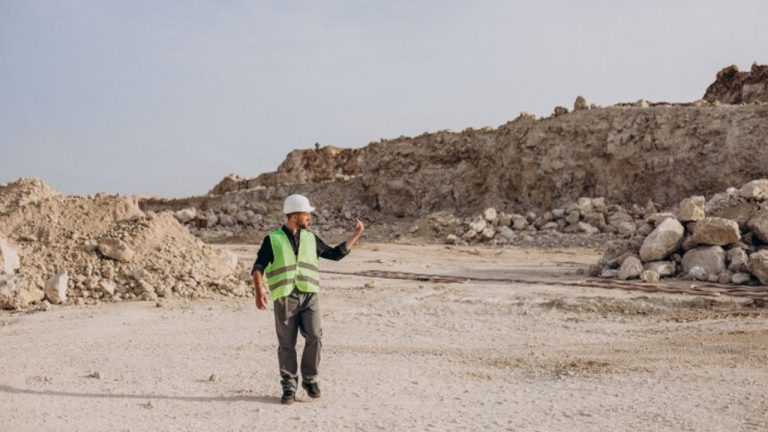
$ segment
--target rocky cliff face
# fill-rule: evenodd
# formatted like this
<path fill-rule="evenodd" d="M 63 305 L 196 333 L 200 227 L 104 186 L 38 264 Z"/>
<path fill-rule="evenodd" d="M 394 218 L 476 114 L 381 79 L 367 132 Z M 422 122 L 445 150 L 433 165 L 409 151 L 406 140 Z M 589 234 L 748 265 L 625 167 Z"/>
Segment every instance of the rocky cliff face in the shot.
<path fill-rule="evenodd" d="M 718 72 L 715 82 L 709 86 L 704 97 L 706 101 L 713 102 L 717 101 L 727 104 L 734 104 L 764 102 L 768 102 L 768 65 L 759 65 L 754 63 L 749 72 L 739 71 L 738 66 L 730 66 L 725 68 Z"/>
<path fill-rule="evenodd" d="M 577 200 L 580 196 L 602 196 L 612 202 L 645 204 L 649 200 L 664 204 L 674 204 L 682 198 L 694 194 L 710 194 L 768 175 L 768 152 L 762 151 L 768 137 L 768 106 L 755 104 L 738 106 L 695 106 L 691 105 L 627 106 L 574 111 L 565 115 L 538 120 L 525 116 L 494 129 L 468 130 L 458 133 L 442 132 L 373 143 L 361 149 L 334 152 L 309 150 L 294 151 L 276 172 L 238 183 L 232 190 L 284 186 L 298 187 L 323 182 L 345 182 L 360 177 L 363 195 L 348 195 L 345 199 L 358 199 L 371 209 L 400 217 L 420 216 L 433 211 L 448 210 L 463 214 L 481 211 L 488 206 L 541 209 L 547 209 Z"/>
<path fill-rule="evenodd" d="M 638 103 L 589 108 L 581 97 L 570 113 L 560 106 L 556 115 L 538 120 L 526 114 L 497 128 L 469 129 L 459 132 L 444 131 L 371 143 L 360 149 L 325 148 L 293 151 L 276 171 L 251 179 L 229 176 L 206 196 L 193 200 L 195 208 L 216 208 L 239 201 L 228 194 L 244 194 L 277 213 L 283 195 L 294 192 L 308 193 L 334 215 L 361 208 L 374 215 L 415 218 L 443 209 L 464 217 L 492 206 L 501 209 L 546 211 L 586 197 L 601 197 L 618 204 L 643 206 L 650 200 L 667 207 L 690 195 L 710 195 L 768 175 L 768 153 L 764 149 L 768 135 L 768 104 L 750 103 L 763 98 L 768 66 L 754 66 L 748 74 L 725 68 L 707 91 L 707 99 L 719 101 L 712 103 L 703 100 L 688 104 Z M 156 200 L 142 204 L 148 208 L 177 210 L 193 203 Z"/>

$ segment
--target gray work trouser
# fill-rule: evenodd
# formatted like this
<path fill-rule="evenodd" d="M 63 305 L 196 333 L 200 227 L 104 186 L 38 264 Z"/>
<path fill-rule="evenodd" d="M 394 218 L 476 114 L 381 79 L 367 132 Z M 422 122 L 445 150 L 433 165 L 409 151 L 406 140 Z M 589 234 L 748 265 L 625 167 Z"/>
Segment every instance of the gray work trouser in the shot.
<path fill-rule="evenodd" d="M 278 355 L 281 383 L 284 390 L 290 388 L 296 390 L 298 382 L 298 372 L 296 347 L 297 339 L 297 334 L 299 330 L 305 339 L 305 344 L 301 359 L 301 374 L 304 381 L 310 383 L 319 381 L 318 368 L 320 360 L 322 330 L 320 322 L 320 313 L 317 293 L 305 293 L 294 288 L 290 295 L 274 300 L 275 323 L 278 340 Z"/>

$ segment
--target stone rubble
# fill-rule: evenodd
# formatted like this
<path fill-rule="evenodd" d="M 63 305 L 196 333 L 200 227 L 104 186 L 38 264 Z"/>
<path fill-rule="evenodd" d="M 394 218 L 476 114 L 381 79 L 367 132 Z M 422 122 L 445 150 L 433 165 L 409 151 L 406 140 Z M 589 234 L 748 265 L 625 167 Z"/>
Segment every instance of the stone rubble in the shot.
<path fill-rule="evenodd" d="M 631 242 L 625 240 L 608 247 L 598 264 L 591 267 L 590 274 L 611 279 L 626 274 L 628 278 L 637 277 L 649 283 L 657 278 L 647 274 L 635 276 L 635 272 L 620 272 L 625 265 L 633 268 L 639 258 L 646 271 L 655 271 L 660 278 L 677 277 L 714 283 L 735 284 L 768 285 L 768 179 L 759 179 L 748 182 L 740 188 L 729 188 L 726 192 L 714 194 L 707 202 L 703 196 L 693 196 L 682 200 L 674 213 L 668 213 L 651 215 L 645 222 L 656 227 L 647 235 L 637 234 Z"/>

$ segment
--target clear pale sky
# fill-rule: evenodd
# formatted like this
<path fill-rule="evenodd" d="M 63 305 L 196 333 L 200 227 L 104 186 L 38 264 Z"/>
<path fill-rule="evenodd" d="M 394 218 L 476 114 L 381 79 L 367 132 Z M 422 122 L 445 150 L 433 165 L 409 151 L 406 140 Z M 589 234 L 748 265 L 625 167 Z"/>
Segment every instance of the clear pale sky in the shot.
<path fill-rule="evenodd" d="M 734 63 L 746 71 L 753 61 L 768 63 L 768 2 L 764 1 L 426 1 L 183 1 L 179 0 L 71 1 L 0 0 L 0 183 L 23 177 L 38 177 L 67 194 L 117 193 L 183 196 L 205 193 L 224 176 L 234 172 L 251 177 L 275 169 L 289 151 L 315 144 L 359 147 L 375 140 L 444 129 L 501 125 L 524 111 L 547 116 L 557 104 L 570 107 L 578 94 L 599 105 L 642 99 L 676 102 L 700 99 L 720 68 Z"/>

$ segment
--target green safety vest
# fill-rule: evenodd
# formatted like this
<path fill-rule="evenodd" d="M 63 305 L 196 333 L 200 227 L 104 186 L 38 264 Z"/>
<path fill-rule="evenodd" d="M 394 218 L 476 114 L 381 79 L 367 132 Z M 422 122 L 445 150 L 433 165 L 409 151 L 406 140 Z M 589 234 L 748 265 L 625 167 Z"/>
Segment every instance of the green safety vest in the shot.
<path fill-rule="evenodd" d="M 294 287 L 303 292 L 312 293 L 319 292 L 319 275 L 318 260 L 316 245 L 316 239 L 313 233 L 305 230 L 300 230 L 299 249 L 298 257 L 295 255 L 289 239 L 282 229 L 277 229 L 269 234 L 274 260 L 265 268 L 265 274 L 270 291 L 270 296 L 272 300 L 287 296 L 291 293 Z"/>

